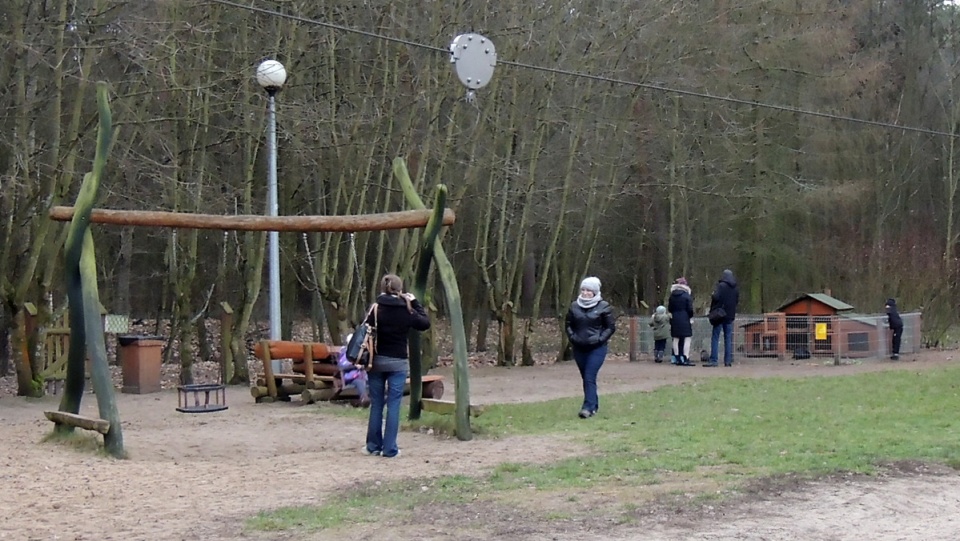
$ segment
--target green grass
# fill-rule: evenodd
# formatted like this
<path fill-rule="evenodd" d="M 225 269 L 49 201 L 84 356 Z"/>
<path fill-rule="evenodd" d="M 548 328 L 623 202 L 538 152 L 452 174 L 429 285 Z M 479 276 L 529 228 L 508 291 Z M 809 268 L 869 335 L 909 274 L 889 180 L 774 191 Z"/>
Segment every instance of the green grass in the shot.
<path fill-rule="evenodd" d="M 881 464 L 902 459 L 938 462 L 957 467 L 960 457 L 960 367 L 921 372 L 891 371 L 852 376 L 793 379 L 754 379 L 722 378 L 643 393 L 601 395 L 601 413 L 588 421 L 576 418 L 580 399 L 566 399 L 540 403 L 491 406 L 471 423 L 480 438 L 519 435 L 547 436 L 555 444 L 587 449 L 582 455 L 543 465 L 504 462 L 487 475 L 475 477 L 458 476 L 391 484 L 389 500 L 380 500 L 383 489 L 367 494 L 355 490 L 320 507 L 310 509 L 309 514 L 326 516 L 323 528 L 350 522 L 351 513 L 333 513 L 332 509 L 392 508 L 398 512 L 426 504 L 470 502 L 480 494 L 487 502 L 502 503 L 533 489 L 541 493 L 582 494 L 605 488 L 652 486 L 684 478 L 693 486 L 704 479 L 724 488 L 762 477 L 792 474 L 808 477 L 840 471 L 870 474 Z M 300 520 L 282 518 L 292 511 L 283 509 L 263 514 L 251 527 L 270 530 L 302 527 Z M 449 429 L 450 419 L 426 414 L 418 426 L 442 419 Z M 566 516 L 564 508 L 545 512 L 550 516 Z M 702 499 L 716 498 L 716 494 L 703 493 Z"/>

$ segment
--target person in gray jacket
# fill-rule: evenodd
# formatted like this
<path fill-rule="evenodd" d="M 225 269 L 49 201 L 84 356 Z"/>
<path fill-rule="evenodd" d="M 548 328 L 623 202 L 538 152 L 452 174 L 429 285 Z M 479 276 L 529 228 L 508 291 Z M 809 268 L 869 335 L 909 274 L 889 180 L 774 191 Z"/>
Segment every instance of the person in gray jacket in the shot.
<path fill-rule="evenodd" d="M 601 298 L 600 290 L 601 282 L 597 277 L 587 277 L 581 282 L 580 295 L 571 305 L 566 316 L 565 330 L 572 347 L 573 354 L 582 379 L 584 398 L 579 414 L 579 418 L 589 418 L 597 413 L 599 406 L 597 387 L 597 378 L 608 350 L 608 342 L 615 331 L 615 319 L 611 306 Z"/>

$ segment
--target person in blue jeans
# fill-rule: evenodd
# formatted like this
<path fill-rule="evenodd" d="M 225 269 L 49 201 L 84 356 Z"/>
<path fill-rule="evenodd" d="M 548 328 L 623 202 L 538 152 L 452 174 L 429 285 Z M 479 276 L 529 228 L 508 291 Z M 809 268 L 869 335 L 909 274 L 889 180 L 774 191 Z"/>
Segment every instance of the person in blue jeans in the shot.
<path fill-rule="evenodd" d="M 736 312 L 739 300 L 739 288 L 735 276 L 731 270 L 725 269 L 717 283 L 711 298 L 711 305 L 708 317 L 712 326 L 711 351 L 709 362 L 703 365 L 707 367 L 718 367 L 718 358 L 719 338 L 722 331 L 724 338 L 724 367 L 731 367 L 733 363 L 733 326 L 736 316 Z"/>
<path fill-rule="evenodd" d="M 587 277 L 581 283 L 579 297 L 571 304 L 566 317 L 565 331 L 571 344 L 573 355 L 582 379 L 584 398 L 579 415 L 580 419 L 595 416 L 599 408 L 597 385 L 597 378 L 608 350 L 608 343 L 615 330 L 615 319 L 611 306 L 601 298 L 600 290 L 601 282 L 597 277 Z"/>
<path fill-rule="evenodd" d="M 430 329 L 430 321 L 423 307 L 412 294 L 403 292 L 403 282 L 397 275 L 389 274 L 382 278 L 375 309 L 368 313 L 366 321 L 376 328 L 376 349 L 368 376 L 370 407 L 366 443 L 362 450 L 363 454 L 391 458 L 401 455 L 397 440 L 399 431 L 401 402 L 409 370 L 407 337 L 410 330 L 424 331 Z"/>

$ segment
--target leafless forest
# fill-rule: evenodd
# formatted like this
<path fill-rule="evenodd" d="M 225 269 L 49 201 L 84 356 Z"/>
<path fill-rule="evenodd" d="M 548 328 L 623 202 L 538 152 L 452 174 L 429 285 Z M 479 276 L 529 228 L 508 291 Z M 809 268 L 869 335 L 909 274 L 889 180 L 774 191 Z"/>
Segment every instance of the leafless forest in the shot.
<path fill-rule="evenodd" d="M 799 293 L 828 290 L 863 312 L 880 312 L 891 295 L 907 310 L 923 309 L 926 336 L 934 342 L 956 321 L 960 182 L 957 137 L 960 114 L 960 11 L 943 0 L 694 0 L 467 2 L 257 0 L 240 4 L 218 1 L 0 0 L 0 358 L 11 371 L 40 337 L 19 323 L 25 303 L 34 303 L 47 322 L 65 303 L 61 264 L 66 225 L 47 218 L 50 206 L 71 204 L 92 159 L 96 128 L 95 81 L 108 81 L 117 134 L 102 187 L 101 208 L 220 214 L 263 214 L 266 204 L 266 94 L 253 78 L 257 64 L 269 57 L 283 62 L 290 76 L 277 98 L 279 203 L 281 215 L 348 215 L 408 209 L 390 168 L 393 158 L 404 157 L 422 197 L 429 202 L 436 184 L 446 184 L 458 220 L 443 235 L 443 245 L 456 267 L 468 321 L 497 325 L 502 362 L 523 362 L 534 320 L 563 313 L 584 273 L 601 276 L 604 297 L 628 313 L 658 304 L 674 277 L 687 276 L 701 309 L 722 269 L 733 267 L 741 283 L 743 312 L 770 311 Z M 203 342 L 204 316 L 215 317 L 224 302 L 233 307 L 237 350 L 253 324 L 266 318 L 265 233 L 95 226 L 101 300 L 108 311 L 142 319 L 169 319 L 180 343 Z M 340 333 L 360 314 L 384 271 L 413 276 L 420 231 L 280 235 L 284 323 L 287 333 L 296 318 L 311 318 L 323 333 Z M 470 99 L 451 68 L 447 46 L 455 35 L 476 31 L 494 40 L 500 61 L 491 84 Z M 433 305 L 443 315 L 442 289 L 431 288 Z"/>

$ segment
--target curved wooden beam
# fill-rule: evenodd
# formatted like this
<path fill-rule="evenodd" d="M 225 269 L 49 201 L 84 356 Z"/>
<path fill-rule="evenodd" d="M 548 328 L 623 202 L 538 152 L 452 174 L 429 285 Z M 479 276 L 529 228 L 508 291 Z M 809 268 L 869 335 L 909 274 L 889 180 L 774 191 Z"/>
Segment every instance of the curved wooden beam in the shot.
<path fill-rule="evenodd" d="M 333 216 L 283 216 L 273 217 L 254 215 L 236 215 L 232 216 L 151 211 L 93 209 L 90 218 L 92 223 L 117 225 L 229 230 L 295 232 L 351 232 L 387 230 L 425 227 L 431 216 L 430 209 L 359 215 Z M 50 209 L 49 218 L 58 221 L 71 221 L 75 208 L 68 206 L 55 206 Z M 455 212 L 451 209 L 445 209 L 442 224 L 448 226 L 455 224 Z"/>

